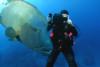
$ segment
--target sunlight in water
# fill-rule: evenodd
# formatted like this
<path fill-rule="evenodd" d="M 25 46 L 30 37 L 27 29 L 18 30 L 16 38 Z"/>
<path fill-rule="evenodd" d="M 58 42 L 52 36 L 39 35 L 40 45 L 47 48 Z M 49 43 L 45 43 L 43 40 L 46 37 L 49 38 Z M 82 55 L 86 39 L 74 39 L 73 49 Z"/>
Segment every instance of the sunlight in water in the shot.
<path fill-rule="evenodd" d="M 2 5 L 8 2 L 6 1 L 8 0 L 0 0 L 0 5 Z"/>
<path fill-rule="evenodd" d="M 7 3 L 7 0 L 0 0 L 0 14 L 2 10 L 4 7 L 6 7 Z"/>

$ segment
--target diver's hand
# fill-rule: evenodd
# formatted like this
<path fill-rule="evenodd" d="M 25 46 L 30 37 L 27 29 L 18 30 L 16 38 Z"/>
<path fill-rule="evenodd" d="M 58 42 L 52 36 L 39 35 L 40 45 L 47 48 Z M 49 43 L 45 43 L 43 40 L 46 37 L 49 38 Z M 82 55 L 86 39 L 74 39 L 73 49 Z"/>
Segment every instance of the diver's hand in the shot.
<path fill-rule="evenodd" d="M 73 35 L 73 33 L 71 32 L 67 35 L 70 37 L 74 36 Z"/>

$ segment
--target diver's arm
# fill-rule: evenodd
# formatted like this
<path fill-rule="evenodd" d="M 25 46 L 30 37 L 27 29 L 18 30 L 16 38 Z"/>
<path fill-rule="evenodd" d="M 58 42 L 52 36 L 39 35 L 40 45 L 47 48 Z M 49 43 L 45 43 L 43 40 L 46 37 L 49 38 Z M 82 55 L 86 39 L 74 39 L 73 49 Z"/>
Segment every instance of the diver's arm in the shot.
<path fill-rule="evenodd" d="M 78 36 L 78 32 L 74 25 L 73 24 L 71 20 L 72 19 L 70 19 L 69 18 L 67 22 L 71 32 L 72 32 L 72 36 L 77 37 Z"/>
<path fill-rule="evenodd" d="M 67 23 L 71 25 L 73 25 L 72 20 L 68 18 Z"/>
<path fill-rule="evenodd" d="M 48 21 L 47 31 L 51 30 L 51 29 L 53 25 L 52 18 L 52 14 L 50 13 L 49 12 Z"/>
<path fill-rule="evenodd" d="M 47 31 L 51 30 L 53 24 L 51 20 L 48 22 Z"/>
<path fill-rule="evenodd" d="M 72 26 L 71 30 L 72 32 L 74 37 L 77 37 L 78 36 L 78 32 L 76 28 L 73 26 Z"/>

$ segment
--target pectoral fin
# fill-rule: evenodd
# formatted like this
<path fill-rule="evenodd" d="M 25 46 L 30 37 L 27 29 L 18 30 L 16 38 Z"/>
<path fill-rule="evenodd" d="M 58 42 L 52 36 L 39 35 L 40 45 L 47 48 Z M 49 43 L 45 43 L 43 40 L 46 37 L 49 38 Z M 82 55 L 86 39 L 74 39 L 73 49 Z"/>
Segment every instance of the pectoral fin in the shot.
<path fill-rule="evenodd" d="M 19 42 L 22 42 L 19 35 L 17 35 L 16 38 Z"/>
<path fill-rule="evenodd" d="M 16 35 L 16 31 L 11 27 L 8 27 L 5 31 L 5 35 L 12 39 L 15 39 Z"/>
<path fill-rule="evenodd" d="M 9 37 L 9 40 L 17 40 L 21 42 L 21 41 L 20 37 L 12 27 L 8 27 L 5 32 L 6 36 Z"/>

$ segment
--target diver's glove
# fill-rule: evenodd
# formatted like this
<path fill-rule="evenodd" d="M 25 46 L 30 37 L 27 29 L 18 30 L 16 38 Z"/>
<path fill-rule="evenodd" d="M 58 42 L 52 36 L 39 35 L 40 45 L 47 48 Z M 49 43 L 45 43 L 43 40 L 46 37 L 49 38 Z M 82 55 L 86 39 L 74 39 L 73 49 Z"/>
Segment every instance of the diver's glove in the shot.
<path fill-rule="evenodd" d="M 65 38 L 68 38 L 69 36 L 67 32 L 64 32 Z"/>

